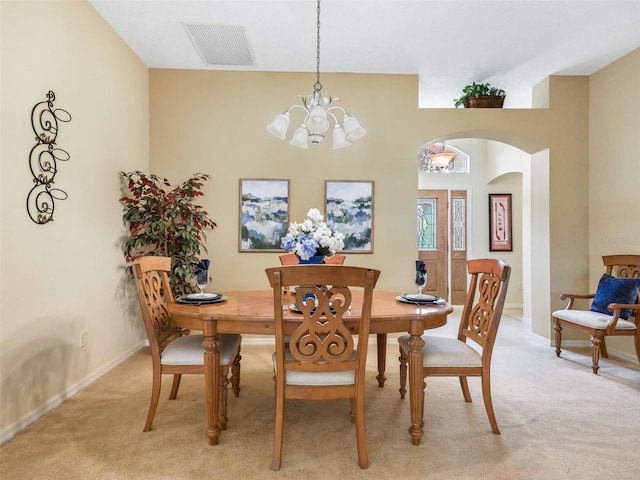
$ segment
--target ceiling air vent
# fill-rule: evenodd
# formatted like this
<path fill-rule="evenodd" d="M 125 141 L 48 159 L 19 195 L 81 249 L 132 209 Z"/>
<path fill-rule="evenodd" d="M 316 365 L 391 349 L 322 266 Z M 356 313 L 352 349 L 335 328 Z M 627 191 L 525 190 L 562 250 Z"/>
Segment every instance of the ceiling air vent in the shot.
<path fill-rule="evenodd" d="M 246 35 L 245 28 L 239 25 L 186 24 L 183 25 L 188 35 L 200 56 L 206 64 L 215 65 L 254 65 L 253 59 Z"/>

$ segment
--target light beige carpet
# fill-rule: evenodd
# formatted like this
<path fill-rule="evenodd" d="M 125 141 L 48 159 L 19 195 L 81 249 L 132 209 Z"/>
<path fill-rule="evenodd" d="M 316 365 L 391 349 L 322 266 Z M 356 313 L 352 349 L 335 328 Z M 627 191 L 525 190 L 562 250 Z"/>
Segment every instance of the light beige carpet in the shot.
<path fill-rule="evenodd" d="M 269 471 L 273 430 L 273 391 L 270 346 L 244 345 L 243 349 L 241 398 L 230 398 L 228 427 L 217 446 L 209 446 L 204 431 L 204 399 L 202 377 L 185 375 L 177 401 L 168 401 L 170 378 L 165 378 L 162 395 L 152 432 L 142 433 L 150 396 L 151 363 L 146 349 L 139 352 L 0 447 L 0 476 L 1 480 L 72 479 L 391 479 L 401 478 L 458 479 L 604 479 L 629 480 L 638 478 L 637 448 L 640 437 L 640 366 L 603 359 L 599 375 L 591 374 L 589 350 L 563 351 L 563 358 L 557 359 L 552 348 L 526 334 L 527 327 L 505 314 L 494 353 L 493 400 L 501 435 L 492 434 L 485 412 L 478 379 L 469 379 L 474 403 L 465 404 L 456 378 L 435 378 L 428 381 L 425 410 L 425 435 L 420 446 L 412 446 L 408 433 L 409 417 L 408 400 L 400 400 L 398 392 L 397 347 L 389 344 L 387 382 L 385 388 L 377 388 L 373 353 L 367 390 L 367 431 L 370 466 L 366 471 L 358 469 L 354 435 L 346 401 L 314 402 L 291 401 L 287 403 L 283 465 L 281 472 Z M 455 335 L 456 320 L 436 333 Z"/>

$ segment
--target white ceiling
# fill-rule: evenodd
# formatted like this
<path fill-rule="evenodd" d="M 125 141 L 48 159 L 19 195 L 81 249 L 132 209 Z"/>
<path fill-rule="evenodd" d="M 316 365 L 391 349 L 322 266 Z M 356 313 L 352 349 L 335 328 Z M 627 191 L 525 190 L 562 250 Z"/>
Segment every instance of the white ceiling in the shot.
<path fill-rule="evenodd" d="M 640 0 L 564 0 L 323 0 L 321 7 L 321 72 L 418 74 L 420 78 L 420 106 L 450 107 L 463 86 L 473 81 L 488 82 L 507 91 L 506 107 L 530 107 L 531 88 L 549 75 L 589 75 L 640 46 Z M 316 72 L 316 0 L 88 0 L 149 68 Z M 254 64 L 247 66 L 210 65 L 204 63 L 185 30 L 184 24 L 239 25 L 244 27 Z M 308 94 L 313 90 L 311 84 L 294 93 Z M 327 84 L 323 82 L 325 92 L 336 95 Z"/>

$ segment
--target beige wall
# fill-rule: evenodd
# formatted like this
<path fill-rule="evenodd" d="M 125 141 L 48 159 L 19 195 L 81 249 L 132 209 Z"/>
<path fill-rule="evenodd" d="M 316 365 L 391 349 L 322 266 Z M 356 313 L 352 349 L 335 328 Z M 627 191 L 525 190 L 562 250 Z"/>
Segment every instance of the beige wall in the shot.
<path fill-rule="evenodd" d="M 640 94 L 637 89 L 640 84 L 640 48 L 615 62 L 590 77 L 589 154 L 589 287 L 588 291 L 594 291 L 603 272 L 602 255 L 621 253 L 640 254 L 640 154 Z M 608 348 L 624 352 L 631 358 L 636 358 L 632 340 L 628 337 L 607 340 Z"/>
<path fill-rule="evenodd" d="M 121 287 L 122 256 L 117 244 L 123 230 L 118 200 L 120 193 L 118 170 L 148 169 L 148 70 L 87 2 L 17 2 L 1 1 L 1 112 L 2 130 L 1 161 L 0 312 L 0 427 L 4 439 L 124 358 L 145 338 L 137 308 L 130 311 L 128 293 Z M 68 200 L 55 202 L 54 222 L 38 226 L 26 215 L 26 197 L 33 184 L 28 162 L 29 152 L 35 143 L 30 118 L 33 105 L 44 100 L 49 89 L 57 94 L 53 107 L 66 109 L 73 117 L 70 123 L 59 124 L 58 146 L 70 152 L 70 161 L 59 163 L 55 186 L 68 193 Z M 87 330 L 88 346 L 79 349 L 81 331 Z"/>
<path fill-rule="evenodd" d="M 345 105 L 365 123 L 369 133 L 364 139 L 348 149 L 331 150 L 329 141 L 309 150 L 297 149 L 269 135 L 265 128 L 273 116 L 296 99 L 296 94 L 313 87 L 312 75 L 293 74 L 158 70 L 150 70 L 151 137 L 151 169 L 177 183 L 190 173 L 202 171 L 212 174 L 214 180 L 207 185 L 204 205 L 218 224 L 218 228 L 208 237 L 209 256 L 212 261 L 213 289 L 268 288 L 264 268 L 278 262 L 277 253 L 238 253 L 238 183 L 240 178 L 290 178 L 291 220 L 301 220 L 310 207 L 324 208 L 324 180 L 371 180 L 375 181 L 374 255 L 350 255 L 349 263 L 383 268 L 383 273 L 378 284 L 382 288 L 412 288 L 413 261 L 415 256 L 415 221 L 410 213 L 414 213 L 417 182 L 415 163 L 416 144 L 405 131 L 403 122 L 390 120 L 387 114 L 397 109 L 402 117 L 406 111 L 417 123 L 417 78 L 412 76 L 325 75 L 322 80 L 328 93 L 335 92 L 349 101 Z M 380 103 L 369 102 L 368 97 L 374 92 Z"/>

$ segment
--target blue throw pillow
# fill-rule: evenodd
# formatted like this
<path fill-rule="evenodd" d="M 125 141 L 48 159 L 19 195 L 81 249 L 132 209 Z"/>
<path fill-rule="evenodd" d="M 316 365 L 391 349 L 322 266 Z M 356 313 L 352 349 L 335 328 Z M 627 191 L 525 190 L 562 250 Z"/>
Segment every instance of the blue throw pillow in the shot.
<path fill-rule="evenodd" d="M 631 304 L 635 304 L 638 299 L 638 293 L 640 289 L 640 278 L 621 278 L 603 274 L 601 278 L 593 301 L 590 310 L 604 314 L 613 315 L 613 312 L 607 309 L 607 306 L 612 303 Z M 632 313 L 632 309 L 622 309 L 620 312 L 620 318 L 624 319 L 628 319 Z"/>

